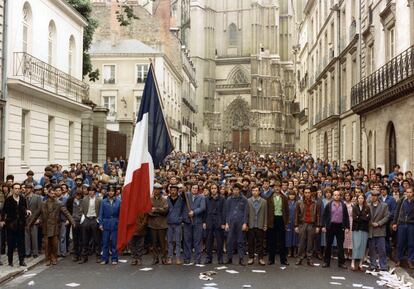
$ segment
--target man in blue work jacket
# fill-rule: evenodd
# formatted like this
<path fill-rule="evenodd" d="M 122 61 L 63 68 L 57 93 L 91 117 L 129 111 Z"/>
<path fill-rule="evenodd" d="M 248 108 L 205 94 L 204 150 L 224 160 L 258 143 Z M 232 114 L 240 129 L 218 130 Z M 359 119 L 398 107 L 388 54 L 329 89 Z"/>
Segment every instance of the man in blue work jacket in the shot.
<path fill-rule="evenodd" d="M 242 188 L 242 184 L 237 183 L 233 185 L 232 194 L 226 201 L 225 206 L 225 222 L 226 220 L 225 229 L 227 232 L 227 253 L 228 259 L 226 264 L 232 264 L 233 250 L 233 245 L 237 242 L 238 253 L 239 257 L 239 265 L 246 266 L 243 258 L 245 254 L 245 241 L 244 234 L 248 228 L 247 224 L 248 222 L 248 202 L 246 198 L 240 194 Z"/>
<path fill-rule="evenodd" d="M 203 195 L 199 193 L 199 188 L 197 184 L 193 184 L 191 187 L 191 191 L 184 194 L 185 200 L 185 205 L 183 211 L 183 219 L 184 227 L 183 225 L 184 235 L 184 264 L 189 265 L 191 262 L 192 249 L 194 246 L 195 253 L 195 257 L 194 259 L 196 264 L 201 264 L 202 246 L 203 216 L 206 207 L 205 203 L 205 199 Z"/>
<path fill-rule="evenodd" d="M 206 213 L 204 214 L 204 218 L 203 229 L 206 230 L 206 244 L 207 256 L 204 264 L 212 264 L 213 254 L 214 238 L 216 241 L 216 249 L 218 261 L 219 264 L 223 264 L 223 243 L 225 222 L 224 211 L 224 207 L 225 201 L 224 197 L 220 196 L 218 192 L 218 187 L 216 184 L 212 184 L 210 188 L 210 195 L 206 199 Z"/>
<path fill-rule="evenodd" d="M 167 232 L 168 256 L 166 264 L 170 266 L 173 262 L 174 248 L 174 243 L 175 241 L 176 257 L 176 265 L 182 265 L 181 254 L 181 250 L 182 230 L 181 226 L 183 209 L 185 205 L 184 201 L 181 196 L 178 195 L 178 186 L 174 184 L 169 186 L 169 192 L 170 194 L 167 198 L 168 208 L 167 221 L 168 227 Z"/>
<path fill-rule="evenodd" d="M 98 221 L 99 227 L 103 232 L 103 248 L 102 260 L 101 265 L 108 264 L 109 260 L 109 246 L 111 246 L 112 258 L 112 264 L 115 265 L 118 263 L 117 240 L 117 236 L 119 219 L 120 207 L 121 203 L 120 199 L 115 197 L 115 192 L 114 188 L 110 188 L 108 192 L 108 198 L 103 199 L 102 203 L 100 207 Z"/>

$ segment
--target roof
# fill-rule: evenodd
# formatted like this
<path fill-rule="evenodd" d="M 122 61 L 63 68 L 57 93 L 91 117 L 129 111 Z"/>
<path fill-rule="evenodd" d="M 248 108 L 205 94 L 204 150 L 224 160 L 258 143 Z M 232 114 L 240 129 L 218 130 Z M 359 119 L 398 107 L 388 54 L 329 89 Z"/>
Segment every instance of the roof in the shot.
<path fill-rule="evenodd" d="M 112 45 L 112 40 L 99 40 L 93 43 L 90 48 L 89 53 L 92 54 L 138 54 L 136 53 L 143 54 L 147 53 L 152 54 L 159 52 L 151 47 L 138 40 L 134 39 L 127 39 L 125 40 L 121 40 L 117 41 L 115 45 Z"/>

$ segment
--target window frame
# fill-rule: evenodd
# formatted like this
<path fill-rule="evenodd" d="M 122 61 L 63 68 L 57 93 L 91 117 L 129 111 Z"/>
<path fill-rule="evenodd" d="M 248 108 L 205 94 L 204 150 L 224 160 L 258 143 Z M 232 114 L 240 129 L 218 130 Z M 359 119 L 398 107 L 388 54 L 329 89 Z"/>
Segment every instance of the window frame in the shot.
<path fill-rule="evenodd" d="M 117 65 L 113 63 L 105 63 L 103 64 L 102 65 L 102 84 L 106 85 L 117 84 Z M 113 66 L 114 68 L 114 73 L 113 82 L 107 82 L 105 78 L 105 67 L 107 66 Z M 108 79 L 111 80 L 112 78 Z"/>

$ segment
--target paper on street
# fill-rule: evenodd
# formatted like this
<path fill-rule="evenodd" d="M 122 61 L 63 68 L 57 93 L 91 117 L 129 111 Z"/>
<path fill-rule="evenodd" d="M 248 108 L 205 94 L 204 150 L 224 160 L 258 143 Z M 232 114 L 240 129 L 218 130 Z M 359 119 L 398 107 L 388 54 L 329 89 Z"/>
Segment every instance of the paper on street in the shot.
<path fill-rule="evenodd" d="M 128 261 L 124 259 L 120 259 L 119 262 L 122 263 L 127 263 Z"/>
<path fill-rule="evenodd" d="M 145 272 L 153 270 L 153 268 L 146 267 L 138 270 L 143 271 Z"/>
<path fill-rule="evenodd" d="M 217 267 L 214 269 L 219 270 L 223 270 L 229 268 L 225 266 L 220 266 L 222 267 Z"/>
<path fill-rule="evenodd" d="M 366 289 L 374 289 L 374 287 L 368 286 L 364 286 L 361 288 Z"/>
<path fill-rule="evenodd" d="M 204 286 L 211 287 L 215 287 L 218 285 L 215 283 L 206 283 L 208 284 L 204 284 Z"/>
<path fill-rule="evenodd" d="M 209 281 L 213 280 L 213 278 L 209 276 L 201 274 L 199 275 L 199 279 L 205 281 Z"/>
<path fill-rule="evenodd" d="M 279 268 L 282 270 L 285 270 L 287 268 L 283 266 Z"/>
<path fill-rule="evenodd" d="M 197 264 L 194 266 L 199 267 L 205 267 L 205 265 L 203 264 Z"/>
<path fill-rule="evenodd" d="M 342 276 L 331 276 L 331 279 L 336 280 L 345 280 L 346 278 Z"/>
<path fill-rule="evenodd" d="M 264 270 L 252 270 L 253 273 L 266 273 L 266 271 Z"/>
<path fill-rule="evenodd" d="M 67 283 L 69 284 L 65 284 L 65 286 L 70 287 L 77 287 L 81 285 L 77 283 Z"/>
<path fill-rule="evenodd" d="M 336 282 L 330 282 L 331 285 L 342 285 L 342 283 Z"/>
<path fill-rule="evenodd" d="M 226 270 L 227 273 L 233 274 L 237 274 L 240 272 L 233 270 Z"/>
<path fill-rule="evenodd" d="M 320 263 L 314 263 L 313 265 L 317 267 L 321 266 L 320 265 Z"/>
<path fill-rule="evenodd" d="M 28 278 L 38 275 L 36 274 L 38 273 L 31 273 L 29 274 L 25 274 L 21 277 Z"/>
<path fill-rule="evenodd" d="M 355 284 L 354 282 L 353 287 L 358 288 L 364 287 L 363 286 L 363 284 Z"/>
<path fill-rule="evenodd" d="M 205 286 L 207 287 L 202 287 L 202 289 L 219 289 L 215 287 Z"/>
<path fill-rule="evenodd" d="M 253 286 L 246 284 L 241 287 L 243 288 L 250 288 Z"/>
<path fill-rule="evenodd" d="M 35 284 L 35 282 L 33 280 L 28 282 L 28 286 L 34 286 Z"/>

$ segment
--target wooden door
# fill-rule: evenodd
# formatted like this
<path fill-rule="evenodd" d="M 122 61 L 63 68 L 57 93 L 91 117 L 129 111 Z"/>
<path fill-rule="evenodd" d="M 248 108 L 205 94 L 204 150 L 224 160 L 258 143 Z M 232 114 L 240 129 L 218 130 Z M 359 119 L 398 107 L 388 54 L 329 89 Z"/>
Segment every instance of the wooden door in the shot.
<path fill-rule="evenodd" d="M 240 130 L 233 130 L 232 135 L 232 149 L 235 151 L 239 151 L 240 149 Z"/>

